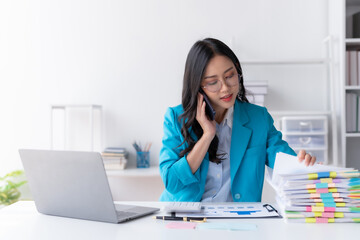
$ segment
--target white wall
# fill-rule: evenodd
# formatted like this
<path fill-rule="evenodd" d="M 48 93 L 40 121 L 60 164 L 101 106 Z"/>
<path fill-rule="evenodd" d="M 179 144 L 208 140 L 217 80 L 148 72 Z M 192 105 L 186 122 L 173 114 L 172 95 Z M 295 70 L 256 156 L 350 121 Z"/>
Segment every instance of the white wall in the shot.
<path fill-rule="evenodd" d="M 231 46 L 241 61 L 255 60 L 303 58 L 319 58 L 324 56 L 322 41 L 327 34 L 327 0 L 246 0 L 200 1 L 188 0 L 180 1 L 152 0 L 123 1 L 111 0 L 15 0 L 0 2 L 0 107 L 1 111 L 0 126 L 0 174 L 22 167 L 17 152 L 17 148 L 50 148 L 50 104 L 99 104 L 103 106 L 105 125 L 104 134 L 105 146 L 126 146 L 131 152 L 130 161 L 134 161 L 134 152 L 131 146 L 132 140 L 152 141 L 151 160 L 153 165 L 158 163 L 158 155 L 161 145 L 163 116 L 167 107 L 179 104 L 181 100 L 182 77 L 187 53 L 196 40 L 209 36 L 219 38 Z M 314 66 L 257 66 L 243 65 L 245 80 L 269 80 L 269 91 L 266 104 L 270 110 L 323 110 L 326 106 L 326 82 L 322 68 Z"/>

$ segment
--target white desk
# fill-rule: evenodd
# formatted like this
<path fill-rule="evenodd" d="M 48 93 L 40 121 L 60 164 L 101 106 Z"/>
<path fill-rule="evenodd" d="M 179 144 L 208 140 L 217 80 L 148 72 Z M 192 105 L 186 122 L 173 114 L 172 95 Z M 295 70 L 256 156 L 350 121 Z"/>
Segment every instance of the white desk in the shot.
<path fill-rule="evenodd" d="M 300 239 L 304 240 L 317 239 L 352 239 L 360 234 L 360 224 L 353 223 L 347 224 L 287 224 L 281 219 L 209 219 L 208 222 L 217 222 L 215 221 L 229 222 L 238 221 L 244 223 L 251 223 L 257 225 L 257 229 L 252 231 L 203 230 L 189 229 L 191 230 L 166 229 L 165 225 L 170 221 L 155 220 L 148 216 L 128 222 L 120 224 L 115 224 L 73 219 L 43 215 L 38 213 L 33 202 L 19 202 L 0 210 L 0 239 L 25 240 L 23 239 L 49 240 L 94 239 L 104 239 L 108 240 L 115 239 L 140 239 L 144 240 L 153 239 L 180 240 L 191 239 L 195 239 L 199 240 L 204 239 L 252 239 L 274 239 L 278 240 L 287 239 Z M 158 202 L 123 202 L 127 204 L 135 204 L 147 206 L 162 207 L 164 203 Z"/>

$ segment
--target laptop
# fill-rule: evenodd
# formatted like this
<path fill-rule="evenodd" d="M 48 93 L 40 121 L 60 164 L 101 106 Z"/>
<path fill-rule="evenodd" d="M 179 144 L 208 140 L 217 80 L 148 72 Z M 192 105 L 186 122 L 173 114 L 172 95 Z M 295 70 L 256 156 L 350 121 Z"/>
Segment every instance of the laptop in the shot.
<path fill-rule="evenodd" d="M 60 151 L 20 149 L 19 151 L 29 185 L 38 212 L 49 215 L 89 220 L 113 223 L 120 223 L 157 212 L 160 208 L 137 206 L 118 204 L 114 204 L 106 173 L 100 153 L 94 152 Z"/>

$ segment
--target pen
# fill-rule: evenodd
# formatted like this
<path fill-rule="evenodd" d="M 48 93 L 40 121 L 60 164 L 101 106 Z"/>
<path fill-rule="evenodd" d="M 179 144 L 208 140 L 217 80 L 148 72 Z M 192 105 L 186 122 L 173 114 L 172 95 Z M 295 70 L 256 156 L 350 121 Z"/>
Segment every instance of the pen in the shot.
<path fill-rule="evenodd" d="M 200 218 L 190 217 L 192 218 L 188 217 L 183 217 L 167 216 L 154 216 L 153 219 L 167 220 L 176 221 L 180 221 L 197 222 L 206 222 L 206 218 Z"/>
<path fill-rule="evenodd" d="M 146 150 L 147 151 L 149 151 L 151 147 L 152 143 L 150 142 L 147 147 Z"/>
<path fill-rule="evenodd" d="M 137 152 L 141 152 L 142 151 L 138 144 L 135 142 L 134 141 L 133 146 L 136 150 Z"/>

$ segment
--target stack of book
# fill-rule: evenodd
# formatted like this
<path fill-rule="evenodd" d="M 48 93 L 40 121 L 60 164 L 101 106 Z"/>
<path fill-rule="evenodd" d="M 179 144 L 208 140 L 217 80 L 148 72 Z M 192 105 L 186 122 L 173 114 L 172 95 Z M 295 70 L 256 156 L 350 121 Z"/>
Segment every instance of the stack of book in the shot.
<path fill-rule="evenodd" d="M 108 147 L 110 148 L 106 148 L 101 154 L 104 162 L 105 169 L 108 170 L 121 170 L 125 169 L 127 162 L 127 152 L 125 148 L 115 147 Z"/>
<path fill-rule="evenodd" d="M 347 93 L 346 94 L 346 131 L 350 133 L 353 132 L 360 132 L 360 97 L 358 94 L 349 92 Z"/>
<path fill-rule="evenodd" d="M 277 193 L 277 203 L 281 213 L 287 222 L 317 223 L 360 222 L 360 174 L 358 170 L 319 165 L 314 167 L 307 167 L 307 173 L 296 171 L 299 173 L 274 175 L 272 184 Z M 333 167 L 334 171 L 321 171 L 321 169 L 328 170 Z M 277 170 L 274 167 L 274 172 Z"/>
<path fill-rule="evenodd" d="M 268 84 L 267 81 L 247 81 L 249 82 L 244 82 L 244 86 L 246 90 L 246 96 L 250 103 L 252 103 L 260 106 L 264 106 L 265 96 L 267 93 Z"/>

